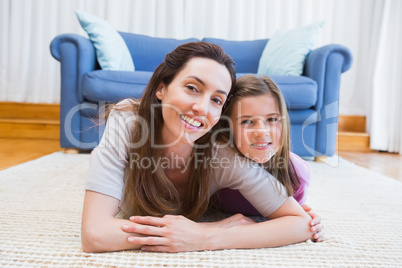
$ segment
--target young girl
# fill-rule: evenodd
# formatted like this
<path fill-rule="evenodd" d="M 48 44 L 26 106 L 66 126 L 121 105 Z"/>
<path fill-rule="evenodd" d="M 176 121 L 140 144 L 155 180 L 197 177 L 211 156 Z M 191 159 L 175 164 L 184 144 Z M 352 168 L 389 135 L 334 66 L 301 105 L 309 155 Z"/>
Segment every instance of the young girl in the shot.
<path fill-rule="evenodd" d="M 284 185 L 287 190 L 288 195 L 292 195 L 302 206 L 305 202 L 306 192 L 310 178 L 310 166 L 298 156 L 290 151 L 290 140 L 289 119 L 284 99 L 282 94 L 274 82 L 266 76 L 246 75 L 237 79 L 234 93 L 231 101 L 227 106 L 220 122 L 221 128 L 231 129 L 231 132 L 221 132 L 221 141 L 226 142 L 232 138 L 237 152 L 261 165 Z M 245 215 L 261 215 L 237 190 L 225 188 L 216 193 L 216 205 L 220 210 L 231 213 L 241 213 Z M 313 239 L 317 242 L 321 241 L 323 225 L 313 222 L 311 229 L 315 232 Z M 315 214 L 310 211 L 310 216 L 317 218 Z M 305 209 L 311 210 L 306 204 Z"/>

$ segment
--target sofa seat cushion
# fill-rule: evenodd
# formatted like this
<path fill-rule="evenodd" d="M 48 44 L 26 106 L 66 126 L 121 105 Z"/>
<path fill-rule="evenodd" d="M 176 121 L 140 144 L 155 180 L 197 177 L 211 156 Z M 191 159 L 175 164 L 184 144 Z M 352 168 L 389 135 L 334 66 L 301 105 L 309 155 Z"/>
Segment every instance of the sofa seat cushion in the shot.
<path fill-rule="evenodd" d="M 93 102 L 117 102 L 127 97 L 137 98 L 141 97 L 145 88 L 153 73 L 144 71 L 137 71 L 133 72 L 121 71 L 95 70 L 97 71 L 90 72 L 85 75 L 83 79 L 83 94 L 86 100 Z"/>
<path fill-rule="evenodd" d="M 318 95 L 317 83 L 312 79 L 308 77 L 302 76 L 277 76 L 273 75 L 269 77 L 278 85 L 278 86 L 284 96 L 288 110 L 292 109 L 297 110 L 304 109 L 308 109 L 316 105 Z M 247 73 L 238 73 L 236 77 L 241 77 Z"/>

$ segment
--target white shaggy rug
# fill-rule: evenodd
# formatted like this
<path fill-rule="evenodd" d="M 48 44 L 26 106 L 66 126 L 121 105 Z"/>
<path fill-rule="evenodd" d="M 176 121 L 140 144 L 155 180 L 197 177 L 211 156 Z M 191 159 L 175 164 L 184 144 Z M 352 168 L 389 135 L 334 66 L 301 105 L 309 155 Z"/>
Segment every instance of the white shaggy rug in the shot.
<path fill-rule="evenodd" d="M 82 251 L 80 241 L 80 223 L 85 181 L 88 168 L 89 154 L 67 155 L 59 152 L 0 172 L 0 267 L 20 266 L 27 267 L 199 267 L 300 267 L 304 266 L 313 267 L 402 267 L 402 183 L 360 167 L 341 159 L 336 168 L 323 163 L 310 162 L 312 169 L 312 181 L 307 201 L 321 217 L 325 225 L 324 243 L 308 242 L 276 248 L 249 250 L 227 250 L 180 253 L 151 253 L 132 251 L 96 254 L 87 254 Z"/>

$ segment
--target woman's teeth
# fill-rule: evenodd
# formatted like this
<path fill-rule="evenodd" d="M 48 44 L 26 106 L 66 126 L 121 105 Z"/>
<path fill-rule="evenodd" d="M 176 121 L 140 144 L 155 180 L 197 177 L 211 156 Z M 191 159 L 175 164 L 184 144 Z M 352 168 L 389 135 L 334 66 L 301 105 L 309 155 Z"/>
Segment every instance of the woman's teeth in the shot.
<path fill-rule="evenodd" d="M 201 126 L 201 122 L 194 120 L 193 119 L 188 117 L 184 115 L 180 115 L 181 119 L 188 123 L 189 124 L 195 127 L 199 127 Z"/>

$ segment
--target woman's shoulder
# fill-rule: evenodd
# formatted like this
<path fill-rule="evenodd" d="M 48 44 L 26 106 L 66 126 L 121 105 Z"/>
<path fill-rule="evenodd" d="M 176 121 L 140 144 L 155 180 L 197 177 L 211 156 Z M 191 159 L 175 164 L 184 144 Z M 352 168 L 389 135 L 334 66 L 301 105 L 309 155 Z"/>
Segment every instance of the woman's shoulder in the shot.
<path fill-rule="evenodd" d="M 131 114 L 137 114 L 139 103 L 140 105 L 140 101 L 136 99 L 135 99 L 127 98 L 129 99 L 124 99 L 115 104 L 111 107 L 111 113 L 114 112 L 114 113 Z"/>
<path fill-rule="evenodd" d="M 259 164 L 245 157 L 235 148 L 229 144 L 225 143 L 215 142 L 213 145 L 213 156 L 221 165 L 230 169 L 236 169 L 237 173 L 241 170 L 245 170 L 249 171 L 250 168 L 259 169 L 263 169 Z"/>
<path fill-rule="evenodd" d="M 227 158 L 231 159 L 231 160 L 235 158 L 240 157 L 240 153 L 238 152 L 236 148 L 235 148 L 229 144 L 220 142 L 216 142 L 212 144 L 213 148 L 213 157 L 221 159 L 222 158 Z"/>
<path fill-rule="evenodd" d="M 137 120 L 139 101 L 140 100 L 132 99 L 124 99 L 110 107 L 110 111 L 107 117 L 108 122 L 109 121 L 119 121 L 123 119 L 126 123 L 129 121 L 133 123 L 133 122 Z"/>
<path fill-rule="evenodd" d="M 109 107 L 109 112 L 106 118 L 106 128 L 102 139 L 114 139 L 116 135 L 121 138 L 127 138 L 128 140 L 135 123 L 138 121 L 138 101 L 131 99 L 125 99 Z"/>

